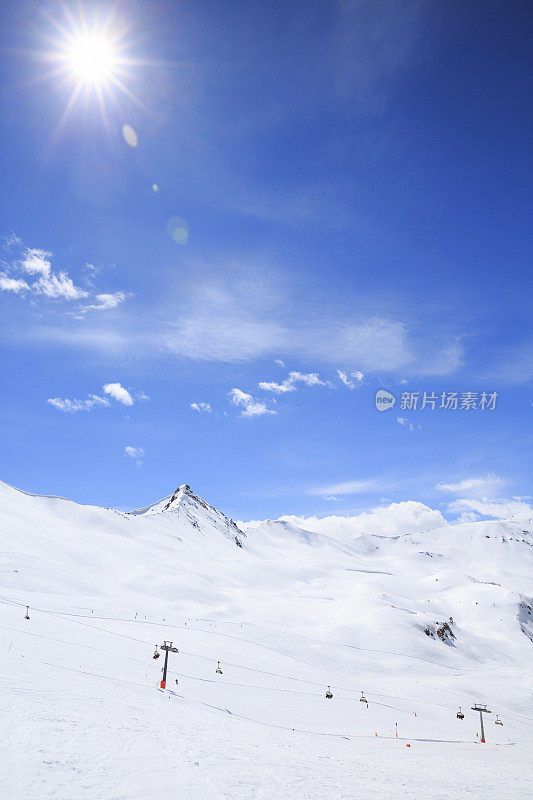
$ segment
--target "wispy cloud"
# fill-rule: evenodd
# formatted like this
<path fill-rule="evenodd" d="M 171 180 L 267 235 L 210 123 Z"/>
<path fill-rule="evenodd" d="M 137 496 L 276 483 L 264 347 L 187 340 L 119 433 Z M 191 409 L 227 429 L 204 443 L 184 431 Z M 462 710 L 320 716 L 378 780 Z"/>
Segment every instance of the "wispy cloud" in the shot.
<path fill-rule="evenodd" d="M 110 405 L 108 399 L 95 395 L 89 395 L 86 399 L 82 400 L 65 398 L 50 398 L 46 401 L 55 408 L 63 412 L 71 414 L 81 411 L 89 411 L 97 407 L 105 407 Z"/>
<path fill-rule="evenodd" d="M 0 273 L 0 290 L 3 291 L 13 292 L 17 294 L 23 291 L 29 290 L 30 288 L 28 284 L 25 280 L 21 279 L 13 278 L 4 273 Z"/>
<path fill-rule="evenodd" d="M 454 483 L 439 483 L 434 487 L 440 491 L 461 494 L 465 493 L 483 496 L 485 496 L 498 487 L 505 481 L 493 472 L 485 476 L 475 477 L 468 477 Z"/>
<path fill-rule="evenodd" d="M 332 382 L 321 380 L 318 373 L 303 373 L 296 371 L 291 371 L 288 378 L 281 383 L 273 381 L 261 381 L 258 385 L 260 389 L 278 394 L 281 394 L 296 391 L 296 384 L 301 383 L 307 386 L 322 386 L 334 388 Z"/>
<path fill-rule="evenodd" d="M 273 415 L 277 413 L 275 410 L 269 409 L 265 403 L 254 399 L 252 395 L 248 394 L 237 388 L 233 388 L 229 393 L 232 404 L 242 409 L 240 415 L 244 417 L 257 417 L 267 415 Z"/>
<path fill-rule="evenodd" d="M 134 406 L 134 401 L 129 391 L 119 383 L 108 383 L 103 386 L 103 391 L 117 401 L 127 406 Z"/>
<path fill-rule="evenodd" d="M 180 282 L 179 288 L 170 286 L 159 306 L 129 311 L 121 293 L 107 293 L 104 301 L 93 301 L 100 293 L 90 296 L 89 302 L 82 305 L 77 323 L 73 313 L 68 325 L 39 320 L 39 325 L 28 326 L 22 334 L 22 339 L 95 349 L 104 354 L 131 353 L 137 358 L 151 358 L 158 354 L 194 360 L 228 363 L 252 360 L 282 354 L 323 365 L 354 364 L 357 368 L 341 370 L 350 382 L 357 384 L 357 373 L 398 372 L 411 375 L 431 372 L 433 366 L 437 373 L 457 368 L 457 362 L 441 355 L 449 345 L 445 336 L 417 336 L 407 322 L 388 316 L 368 316 L 367 306 L 355 308 L 343 298 L 329 298 L 329 302 L 317 304 L 312 297 L 302 297 L 295 286 L 291 292 L 287 275 L 251 267 L 246 270 L 223 264 L 215 276 L 200 265 L 194 271 L 194 280 Z M 294 377 L 286 381 L 262 381 L 274 394 L 289 390 L 299 380 Z M 97 306 L 106 315 L 84 312 L 90 306 Z M 37 258 L 43 270 L 46 256 Z M 21 278 L 5 272 L 5 277 Z"/>
<path fill-rule="evenodd" d="M 179 294 L 168 314 L 168 325 L 158 325 L 151 335 L 158 335 L 158 345 L 179 356 L 200 360 L 228 362 L 249 360 L 281 353 L 325 363 L 357 361 L 361 368 L 386 369 L 405 367 L 413 361 L 405 325 L 395 320 L 355 313 L 346 307 L 338 307 L 327 313 L 320 308 L 306 305 L 307 301 L 291 292 L 287 277 L 271 269 L 267 272 L 259 268 L 231 269 L 226 264 L 216 276 L 196 269 L 194 284 L 181 283 Z"/>
<path fill-rule="evenodd" d="M 79 300 L 86 297 L 88 293 L 75 285 L 72 279 L 65 273 L 42 275 L 37 281 L 32 284 L 31 288 L 34 293 L 43 295 L 48 298 L 55 299 L 61 298 L 68 301 Z"/>
<path fill-rule="evenodd" d="M 125 456 L 133 460 L 138 468 L 142 466 L 144 455 L 144 449 L 140 447 L 134 447 L 129 445 L 124 447 L 124 452 Z"/>
<path fill-rule="evenodd" d="M 418 423 L 411 422 L 407 417 L 399 416 L 396 419 L 397 423 L 399 424 L 407 430 L 411 432 L 417 431 L 422 429 L 422 424 Z"/>
<path fill-rule="evenodd" d="M 104 311 L 116 308 L 127 299 L 127 293 L 120 291 L 112 293 L 101 293 L 95 295 L 95 302 L 84 306 L 80 307 L 79 312 L 82 314 L 92 310 L 99 311 Z"/>
<path fill-rule="evenodd" d="M 287 379 L 281 383 L 278 383 L 274 381 L 262 381 L 258 383 L 259 388 L 265 391 L 272 392 L 277 394 L 281 394 L 296 391 L 296 387 L 293 382 Z"/>
<path fill-rule="evenodd" d="M 210 403 L 201 401 L 203 402 L 194 402 L 190 404 L 190 408 L 195 411 L 199 413 L 212 413 L 212 409 Z"/>
<path fill-rule="evenodd" d="M 4 237 L 3 242 L 3 247 L 8 250 L 15 246 L 19 246 L 22 245 L 22 241 L 13 231 Z"/>
<path fill-rule="evenodd" d="M 108 399 L 95 394 L 91 394 L 83 400 L 56 397 L 47 399 L 48 403 L 58 410 L 68 413 L 75 413 L 79 411 L 89 411 L 98 407 L 109 407 L 110 403 Z M 134 406 L 134 399 L 131 393 L 119 383 L 108 383 L 102 387 L 105 394 L 122 404 L 128 406 Z M 135 394 L 135 399 L 143 401 L 148 401 L 149 397 L 141 390 Z"/>
<path fill-rule="evenodd" d="M 386 487 L 382 480 L 351 480 L 343 482 L 336 483 L 310 489 L 307 494 L 325 496 L 348 495 L 364 494 L 377 491 L 381 491 Z"/>
<path fill-rule="evenodd" d="M 526 513 L 533 514 L 533 506 L 522 498 L 499 499 L 495 498 L 463 498 L 451 502 L 448 507 L 448 511 L 458 513 L 473 512 L 483 517 L 487 517 L 499 519 L 506 519 L 512 516 Z"/>
<path fill-rule="evenodd" d="M 364 374 L 358 370 L 348 373 L 341 370 L 337 370 L 338 377 L 345 386 L 351 390 L 358 389 L 362 385 L 364 378 Z"/>
<path fill-rule="evenodd" d="M 487 365 L 486 378 L 492 382 L 495 381 L 518 385 L 530 382 L 533 378 L 533 339 L 526 339 L 517 345 L 511 345 L 499 348 L 495 355 L 494 362 Z"/>

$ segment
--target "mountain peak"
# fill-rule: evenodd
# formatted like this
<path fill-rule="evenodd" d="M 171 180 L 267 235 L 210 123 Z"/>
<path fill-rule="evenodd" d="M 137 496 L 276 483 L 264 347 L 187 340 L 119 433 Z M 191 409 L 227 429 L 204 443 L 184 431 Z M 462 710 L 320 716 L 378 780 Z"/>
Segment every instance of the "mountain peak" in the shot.
<path fill-rule="evenodd" d="M 192 492 L 190 485 L 186 484 L 182 484 L 177 487 L 173 494 L 159 502 L 163 504 L 165 500 L 169 501 L 162 507 L 161 511 L 171 511 L 182 501 L 184 497 L 194 498 L 197 500 L 202 500 Z"/>
<path fill-rule="evenodd" d="M 209 504 L 193 492 L 188 484 L 181 484 L 172 494 L 146 507 L 128 512 L 133 515 L 140 516 L 171 513 L 176 515 L 178 519 L 189 522 L 198 531 L 215 530 L 227 537 L 234 540 L 237 545 L 242 547 L 242 538 L 247 535 L 238 527 L 234 521 Z"/>

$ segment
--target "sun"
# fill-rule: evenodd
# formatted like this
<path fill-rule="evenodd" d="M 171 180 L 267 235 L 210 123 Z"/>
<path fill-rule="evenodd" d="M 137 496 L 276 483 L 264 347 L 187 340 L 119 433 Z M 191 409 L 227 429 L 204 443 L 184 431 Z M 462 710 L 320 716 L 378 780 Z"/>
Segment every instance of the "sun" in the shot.
<path fill-rule="evenodd" d="M 104 35 L 96 33 L 75 38 L 67 48 L 65 54 L 66 64 L 71 71 L 74 78 L 86 85 L 102 84 L 112 79 L 118 64 L 118 55 L 111 40 L 106 39 Z"/>
<path fill-rule="evenodd" d="M 49 71 L 44 70 L 39 79 L 53 81 L 59 89 L 67 88 L 68 93 L 64 110 L 56 131 L 56 137 L 80 98 L 85 97 L 85 107 L 89 112 L 94 101 L 98 104 L 105 127 L 110 129 L 108 106 L 118 108 L 118 101 L 122 95 L 143 108 L 143 104 L 130 88 L 137 69 L 150 63 L 142 59 L 133 57 L 131 52 L 132 42 L 131 37 L 132 21 L 125 22 L 118 17 L 118 3 L 109 5 L 107 15 L 99 14 L 95 7 L 79 4 L 75 14 L 72 6 L 67 4 L 60 6 L 62 13 L 59 18 L 47 11 L 43 13 L 49 30 L 42 33 L 47 46 L 35 54 L 39 59 L 50 67 Z"/>

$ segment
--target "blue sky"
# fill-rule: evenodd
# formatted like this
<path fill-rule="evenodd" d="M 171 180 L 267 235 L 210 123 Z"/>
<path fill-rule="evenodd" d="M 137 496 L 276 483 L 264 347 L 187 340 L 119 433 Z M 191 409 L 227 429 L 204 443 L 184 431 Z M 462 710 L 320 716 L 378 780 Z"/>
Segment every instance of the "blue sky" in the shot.
<path fill-rule="evenodd" d="M 127 508 L 143 506 L 185 483 L 235 518 L 353 514 L 409 499 L 426 504 L 450 518 L 526 509 L 530 487 L 533 343 L 531 324 L 531 190 L 533 115 L 531 107 L 533 9 L 529 3 L 395 2 L 200 2 L 47 3 L 3 2 L 0 142 L 4 165 L 0 204 L 3 383 L 0 430 L 3 480 L 25 489 L 68 496 L 83 502 Z M 113 43 L 111 77 L 87 78 L 69 107 L 79 76 L 68 53 L 69 30 L 78 49 L 86 31 Z M 439 408 L 442 392 L 477 392 L 477 409 Z M 437 408 L 401 409 L 401 392 L 437 393 Z M 379 414 L 373 398 L 379 388 L 397 396 L 396 407 Z M 479 409 L 481 392 L 498 393 L 495 409 Z"/>

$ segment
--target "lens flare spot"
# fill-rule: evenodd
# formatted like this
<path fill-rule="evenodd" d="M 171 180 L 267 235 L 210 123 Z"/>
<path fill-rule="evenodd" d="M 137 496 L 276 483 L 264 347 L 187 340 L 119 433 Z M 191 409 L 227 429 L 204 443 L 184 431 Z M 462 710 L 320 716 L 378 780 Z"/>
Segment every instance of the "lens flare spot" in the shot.
<path fill-rule="evenodd" d="M 158 193 L 160 189 L 159 185 L 155 183 L 153 184 L 152 185 L 152 190 L 156 193 Z"/>
<path fill-rule="evenodd" d="M 178 244 L 183 245 L 188 242 L 189 235 L 187 222 L 182 217 L 172 217 L 167 223 L 167 232 L 172 239 Z"/>
<path fill-rule="evenodd" d="M 136 132 L 131 125 L 126 123 L 122 127 L 122 133 L 125 140 L 128 145 L 133 148 L 136 148 L 138 144 L 138 137 Z"/>

